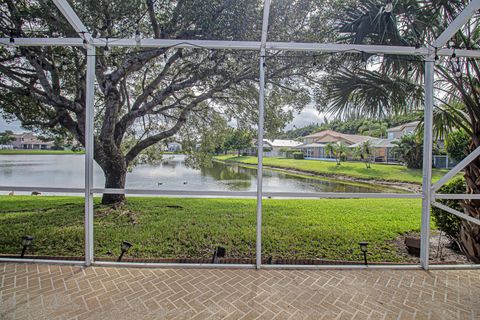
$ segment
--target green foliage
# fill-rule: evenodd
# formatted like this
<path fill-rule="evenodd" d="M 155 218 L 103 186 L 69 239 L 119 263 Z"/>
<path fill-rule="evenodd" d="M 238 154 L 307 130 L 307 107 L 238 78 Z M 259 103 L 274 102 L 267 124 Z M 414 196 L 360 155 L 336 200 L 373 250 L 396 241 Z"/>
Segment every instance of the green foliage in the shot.
<path fill-rule="evenodd" d="M 448 155 L 453 159 L 457 161 L 463 160 L 470 152 L 470 147 L 471 139 L 469 135 L 465 131 L 461 130 L 457 130 L 449 133 L 445 141 L 445 147 Z"/>
<path fill-rule="evenodd" d="M 13 136 L 13 132 L 7 130 L 7 131 L 0 133 L 0 145 L 4 144 L 2 145 L 10 144 L 10 142 L 15 141 L 15 137 Z"/>
<path fill-rule="evenodd" d="M 293 154 L 293 158 L 296 159 L 304 159 L 304 155 L 303 152 L 294 152 Z"/>
<path fill-rule="evenodd" d="M 346 161 L 349 150 L 347 145 L 345 143 L 341 142 L 336 142 L 338 143 L 327 143 L 325 146 L 325 151 L 328 155 L 332 155 L 334 156 L 336 160 L 336 164 L 339 165 L 341 164 L 341 161 Z"/>
<path fill-rule="evenodd" d="M 363 142 L 360 147 L 360 156 L 361 158 L 364 162 L 367 169 L 370 169 L 371 167 L 371 162 L 372 154 L 373 149 L 372 148 L 371 143 L 368 139 L 367 141 Z"/>
<path fill-rule="evenodd" d="M 211 141 L 200 142 L 205 131 L 194 131 L 221 116 L 227 122 L 236 121 L 239 128 L 255 128 L 258 120 L 258 53 L 246 50 L 210 50 L 198 47 L 127 48 L 115 46 L 112 39 L 109 46 L 97 46 L 94 128 L 95 142 L 94 158 L 106 175 L 106 186 L 121 188 L 128 168 L 146 161 L 155 161 L 161 144 L 175 139 L 185 146 L 192 163 L 201 163 L 209 160 L 205 150 L 215 149 Z M 86 50 L 81 47 L 55 46 L 8 48 L 0 45 L 1 75 L 3 84 L 0 88 L 0 113 L 10 119 L 18 119 L 24 128 L 47 135 L 71 135 L 80 145 L 85 146 L 85 121 L 86 117 L 85 92 Z M 260 38 L 264 3 L 260 0 L 234 1 L 210 0 L 165 1 L 119 0 L 81 1 L 71 0 L 70 4 L 95 38 L 133 38 L 138 29 L 142 38 L 198 40 L 252 41 Z M 321 69 L 326 58 L 320 58 L 317 68 L 299 59 L 269 59 L 267 71 L 268 86 L 265 101 L 265 137 L 274 137 L 292 118 L 292 114 L 311 102 L 311 90 L 318 86 L 313 78 Z M 277 1 L 272 4 L 269 39 L 285 41 L 308 40 L 312 42 L 324 42 L 330 38 L 332 27 L 331 14 L 339 5 L 326 0 L 316 1 Z M 70 25 L 51 1 L 14 1 L 0 2 L 0 34 L 7 38 L 14 25 L 13 37 L 79 38 L 79 34 Z M 104 195 L 105 203 L 111 203 L 122 197 Z"/>
<path fill-rule="evenodd" d="M 95 254 L 98 259 L 119 257 L 121 241 L 127 240 L 134 244 L 125 257 L 146 258 L 209 258 L 217 245 L 226 246 L 228 257 L 243 258 L 254 258 L 255 242 L 255 219 L 256 201 L 251 199 L 213 199 L 130 197 L 125 205 L 116 210 L 99 204 L 99 198 L 95 198 L 95 217 L 94 222 Z M 369 241 L 369 261 L 385 261 L 400 262 L 404 261 L 393 241 L 401 234 L 419 230 L 421 203 L 419 199 L 396 199 L 394 203 L 389 199 L 363 199 L 277 200 L 265 199 L 264 203 L 263 238 L 264 254 L 276 258 L 319 258 L 337 260 L 360 261 L 362 256 L 358 246 L 359 241 Z M 62 197 L 0 196 L 0 253 L 18 255 L 21 250 L 20 237 L 28 233 L 34 236 L 34 251 L 36 255 L 84 256 L 84 208 L 83 197 Z"/>
<path fill-rule="evenodd" d="M 252 142 L 254 135 L 250 130 L 244 129 L 236 129 L 231 131 L 226 137 L 224 144 L 224 150 L 230 151 L 231 150 L 236 150 L 239 156 L 242 149 L 246 149 L 252 147 L 253 143 Z"/>
<path fill-rule="evenodd" d="M 421 169 L 423 165 L 423 142 L 421 138 L 417 135 L 413 134 L 408 134 L 401 137 L 400 140 L 392 142 L 396 145 L 393 149 L 393 152 L 397 154 L 402 162 L 409 168 Z"/>
<path fill-rule="evenodd" d="M 442 231 L 455 243 L 458 241 L 460 229 L 461 219 L 454 215 L 436 207 L 432 206 L 432 216 L 435 223 L 438 228 Z M 456 177 L 439 189 L 439 193 L 446 194 L 466 194 L 466 185 L 465 180 L 461 177 Z M 460 204 L 460 200 L 446 199 L 438 199 L 437 201 L 451 208 L 462 212 L 463 210 Z"/>

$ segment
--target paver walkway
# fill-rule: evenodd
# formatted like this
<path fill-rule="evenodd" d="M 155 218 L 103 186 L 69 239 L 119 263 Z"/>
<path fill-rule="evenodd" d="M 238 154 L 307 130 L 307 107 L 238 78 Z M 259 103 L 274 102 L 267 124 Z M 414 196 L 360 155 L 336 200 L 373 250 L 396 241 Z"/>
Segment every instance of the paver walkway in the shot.
<path fill-rule="evenodd" d="M 290 271 L 280 270 L 151 269 L 57 266 L 52 265 L 0 263 L 0 319 L 191 319 L 448 319 L 480 319 L 480 270 L 458 271 L 367 270 Z"/>

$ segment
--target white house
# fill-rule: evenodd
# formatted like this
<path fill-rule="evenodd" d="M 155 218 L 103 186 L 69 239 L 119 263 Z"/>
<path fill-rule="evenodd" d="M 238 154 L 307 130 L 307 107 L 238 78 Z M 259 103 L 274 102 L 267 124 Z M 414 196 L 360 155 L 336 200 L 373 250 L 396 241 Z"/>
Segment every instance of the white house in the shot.
<path fill-rule="evenodd" d="M 303 143 L 293 140 L 289 140 L 275 139 L 272 140 L 266 139 L 263 140 L 264 156 L 267 157 L 276 157 L 281 156 L 284 150 L 291 149 L 299 146 Z M 255 147 L 250 149 L 246 152 L 250 155 L 257 155 L 257 148 Z M 253 144 L 256 145 L 256 141 L 254 139 Z"/>
<path fill-rule="evenodd" d="M 23 149 L 44 150 L 51 149 L 55 146 L 53 141 L 43 141 L 39 139 L 32 133 L 23 133 L 21 134 L 14 134 L 15 140 L 11 143 L 14 149 Z"/>
<path fill-rule="evenodd" d="M 170 152 L 178 152 L 182 150 L 182 145 L 180 143 L 176 142 L 170 142 L 169 144 L 168 142 L 167 150 Z"/>
<path fill-rule="evenodd" d="M 415 122 L 411 122 L 400 125 L 399 126 L 387 129 L 387 139 L 395 139 L 400 138 L 405 135 L 413 133 L 417 127 L 420 122 L 421 121 L 413 121 Z"/>

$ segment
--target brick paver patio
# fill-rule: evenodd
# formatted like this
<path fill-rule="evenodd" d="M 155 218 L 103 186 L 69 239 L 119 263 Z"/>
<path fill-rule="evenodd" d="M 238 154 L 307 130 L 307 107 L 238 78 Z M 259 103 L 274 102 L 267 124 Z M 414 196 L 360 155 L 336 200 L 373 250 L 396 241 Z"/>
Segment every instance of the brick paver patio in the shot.
<path fill-rule="evenodd" d="M 461 271 L 359 270 L 296 271 L 278 270 L 149 269 L 63 266 L 32 264 L 0 263 L 0 319 L 224 319 L 476 319 L 480 319 L 480 270 Z"/>

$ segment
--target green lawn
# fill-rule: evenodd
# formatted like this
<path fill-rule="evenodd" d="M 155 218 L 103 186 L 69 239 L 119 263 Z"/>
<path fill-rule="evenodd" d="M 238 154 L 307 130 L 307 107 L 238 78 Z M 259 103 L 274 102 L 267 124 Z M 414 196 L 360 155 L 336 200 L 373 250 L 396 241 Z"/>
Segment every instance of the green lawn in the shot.
<path fill-rule="evenodd" d="M 10 155 L 29 154 L 33 154 L 38 155 L 36 154 L 54 155 L 59 154 L 57 155 L 70 154 L 84 154 L 84 151 L 76 151 L 76 152 L 69 150 L 25 150 L 21 149 L 9 150 L 4 149 L 0 150 L 0 155 Z"/>
<path fill-rule="evenodd" d="M 370 169 L 367 169 L 363 163 L 359 162 L 343 162 L 339 166 L 333 161 L 305 160 L 301 160 L 278 158 L 264 158 L 264 165 L 266 166 L 289 169 L 330 176 L 346 176 L 356 178 L 378 180 L 406 182 L 420 184 L 422 183 L 422 169 L 409 169 L 400 165 L 372 164 Z M 247 156 L 238 157 L 234 155 L 222 155 L 214 158 L 223 161 L 228 161 L 241 163 L 249 165 L 257 165 L 257 157 Z M 433 181 L 439 180 L 448 170 L 433 169 Z"/>
<path fill-rule="evenodd" d="M 114 257 L 118 254 L 121 241 L 127 240 L 135 244 L 128 256 L 157 258 L 164 257 L 203 258 L 210 257 L 214 246 L 221 245 L 227 247 L 227 256 L 238 258 L 254 258 L 255 247 L 256 201 L 251 199 L 237 199 L 149 198 L 131 197 L 125 206 L 116 211 L 99 205 L 100 198 L 95 198 L 95 252 L 98 257 Z M 349 199 L 289 200 L 267 199 L 264 203 L 263 238 L 265 255 L 277 258 L 320 258 L 338 260 L 361 260 L 358 241 L 369 241 L 369 260 L 374 261 L 403 261 L 392 241 L 400 234 L 420 230 L 421 202 L 416 199 Z M 0 253 L 16 254 L 20 252 L 20 237 L 29 233 L 35 237 L 36 255 L 82 256 L 84 231 L 83 224 L 83 197 L 13 196 L 0 196 Z"/>

